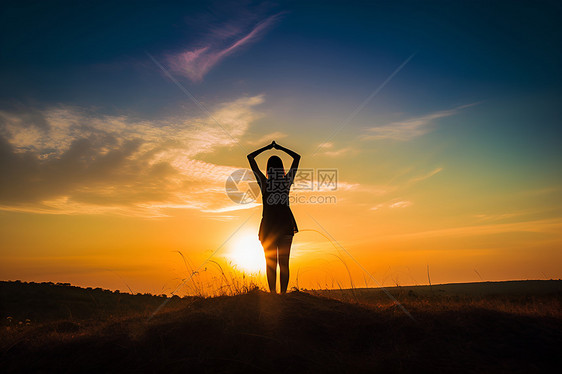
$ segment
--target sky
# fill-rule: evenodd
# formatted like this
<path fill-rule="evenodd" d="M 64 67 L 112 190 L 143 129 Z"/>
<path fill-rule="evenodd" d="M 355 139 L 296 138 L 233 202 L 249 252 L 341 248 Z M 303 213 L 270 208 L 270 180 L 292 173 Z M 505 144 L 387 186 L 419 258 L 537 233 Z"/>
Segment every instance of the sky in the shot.
<path fill-rule="evenodd" d="M 263 267 L 263 253 L 257 240 L 262 197 L 240 204 L 227 193 L 227 180 L 247 166 L 247 154 L 273 140 L 301 154 L 302 183 L 292 189 L 292 207 L 300 232 L 295 235 L 291 255 L 291 287 L 324 288 L 407 285 L 439 283 L 528 279 L 558 279 L 562 277 L 562 105 L 562 25 L 562 6 L 556 1 L 456 1 L 120 2 L 101 1 L 86 5 L 72 2 L 9 2 L 0 16 L 0 279 L 7 280 L 69 282 L 75 285 L 155 293 L 190 292 L 181 285 L 194 270 L 211 273 L 214 262 L 252 273 Z M 257 157 L 262 170 L 270 154 L 279 154 L 287 166 L 291 159 L 275 150 Z M 252 187 L 251 179 L 236 180 L 234 186 L 243 192 Z M 302 187 L 312 180 L 312 190 Z"/>

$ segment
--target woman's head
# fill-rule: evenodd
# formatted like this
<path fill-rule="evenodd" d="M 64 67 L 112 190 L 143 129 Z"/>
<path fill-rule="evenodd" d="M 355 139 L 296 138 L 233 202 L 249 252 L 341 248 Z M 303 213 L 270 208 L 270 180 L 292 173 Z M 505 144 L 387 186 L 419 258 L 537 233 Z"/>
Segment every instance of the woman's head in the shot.
<path fill-rule="evenodd" d="M 273 178 L 277 178 L 285 175 L 282 160 L 277 156 L 272 156 L 268 159 L 267 166 L 267 177 L 268 179 Z"/>

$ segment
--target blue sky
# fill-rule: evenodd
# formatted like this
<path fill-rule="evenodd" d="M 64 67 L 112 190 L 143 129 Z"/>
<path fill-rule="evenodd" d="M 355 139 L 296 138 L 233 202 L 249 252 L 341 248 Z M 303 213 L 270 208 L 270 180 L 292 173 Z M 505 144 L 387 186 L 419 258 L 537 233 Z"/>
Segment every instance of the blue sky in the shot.
<path fill-rule="evenodd" d="M 502 118 L 482 129 L 481 136 L 512 132 L 515 142 L 521 134 L 512 128 L 534 128 L 522 137 L 538 138 L 538 148 L 560 135 L 558 104 L 562 79 L 560 71 L 562 35 L 558 22 L 562 11 L 555 2 L 436 2 L 375 2 L 287 2 L 277 3 L 179 2 L 163 4 L 154 2 L 122 3 L 101 2 L 87 7 L 73 3 L 16 5 L 4 15 L 0 102 L 3 107 L 44 107 L 62 104 L 96 108 L 99 112 L 153 118 L 198 110 L 158 69 L 148 58 L 147 51 L 169 68 L 168 56 L 206 46 L 218 50 L 226 48 L 252 31 L 260 22 L 271 21 L 256 37 L 221 59 L 196 81 L 175 71 L 178 79 L 201 101 L 211 106 L 244 95 L 267 95 L 262 107 L 268 111 L 267 119 L 279 120 L 296 131 L 304 121 L 311 129 L 310 136 L 323 129 L 331 129 L 371 93 L 400 64 L 414 52 L 414 58 L 357 117 L 349 126 L 366 126 L 374 115 L 390 121 L 395 113 L 416 116 L 478 102 L 490 102 L 493 108 L 527 107 L 526 115 L 541 115 L 544 119 L 535 125 L 517 118 Z M 233 31 L 232 35 L 219 34 L 225 30 Z"/>
<path fill-rule="evenodd" d="M 151 77 L 145 50 L 157 57 L 207 44 L 228 45 L 222 39 L 209 37 L 213 30 L 235 28 L 239 31 L 230 40 L 249 32 L 260 22 L 272 16 L 277 17 L 253 42 L 241 47 L 210 70 L 201 83 L 189 85 L 203 95 L 237 93 L 241 90 L 307 92 L 318 94 L 335 91 L 359 98 L 408 56 L 417 51 L 414 61 L 393 86 L 406 99 L 424 108 L 433 100 L 437 103 L 503 93 L 540 92 L 558 94 L 562 77 L 558 68 L 562 58 L 559 47 L 562 37 L 558 23 L 561 9 L 555 2 L 447 2 L 283 2 L 275 5 L 248 2 L 247 6 L 216 2 L 180 2 L 162 5 L 155 2 L 124 3 L 100 2 L 90 7 L 71 3 L 23 5 L 19 2 L 2 16 L 2 78 L 10 84 L 3 86 L 2 99 L 53 101 L 91 100 L 95 92 L 104 93 L 109 107 L 118 97 L 126 103 L 157 89 L 160 95 L 165 95 L 166 85 L 156 77 Z M 427 93 L 420 104 L 416 88 Z M 414 92 L 403 92 L 401 84 L 413 88 Z"/>

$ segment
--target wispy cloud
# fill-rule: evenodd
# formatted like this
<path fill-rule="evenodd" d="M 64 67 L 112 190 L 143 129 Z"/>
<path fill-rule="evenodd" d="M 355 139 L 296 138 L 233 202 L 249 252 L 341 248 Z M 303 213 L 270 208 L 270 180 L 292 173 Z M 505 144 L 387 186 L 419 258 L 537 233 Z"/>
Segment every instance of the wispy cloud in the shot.
<path fill-rule="evenodd" d="M 257 146 L 260 145 L 264 145 L 269 143 L 274 140 L 276 141 L 283 138 L 287 137 L 287 134 L 282 132 L 276 131 L 275 132 L 269 133 L 257 139 L 253 140 L 248 140 L 248 144 Z"/>
<path fill-rule="evenodd" d="M 370 210 L 378 211 L 379 210 L 387 208 L 388 209 L 393 209 L 406 208 L 412 206 L 413 204 L 411 201 L 407 200 L 398 199 L 394 199 L 389 201 L 375 205 Z"/>
<path fill-rule="evenodd" d="M 390 139 L 402 141 L 406 141 L 423 135 L 430 132 L 435 123 L 436 120 L 443 118 L 452 116 L 457 114 L 464 109 L 477 104 L 475 103 L 465 105 L 449 110 L 440 111 L 417 117 L 373 127 L 367 129 L 365 134 L 361 138 L 364 140 Z"/>
<path fill-rule="evenodd" d="M 219 27 L 215 27 L 210 30 L 208 35 L 200 45 L 167 57 L 170 69 L 177 73 L 185 76 L 194 81 L 201 81 L 208 72 L 225 58 L 243 47 L 252 43 L 260 39 L 274 23 L 279 20 L 281 13 L 277 13 L 262 20 L 253 26 L 250 31 L 243 32 L 237 22 L 232 22 Z"/>
<path fill-rule="evenodd" d="M 389 206 L 389 208 L 405 208 L 411 206 L 413 203 L 410 201 L 402 200 L 391 203 Z"/>
<path fill-rule="evenodd" d="M 355 152 L 354 148 L 350 147 L 346 147 L 335 150 L 337 149 L 331 149 L 319 152 L 319 154 L 329 157 L 340 157 L 344 155 L 350 154 Z"/>
<path fill-rule="evenodd" d="M 429 172 L 425 174 L 413 177 L 408 181 L 408 184 L 414 184 L 421 181 L 425 180 L 439 173 L 444 169 L 440 167 L 438 167 Z"/>
<path fill-rule="evenodd" d="M 317 145 L 317 154 L 323 155 L 329 157 L 339 157 L 347 154 L 356 153 L 355 149 L 351 147 L 346 147 L 335 149 L 333 142 L 325 142 Z"/>
<path fill-rule="evenodd" d="M 0 209 L 4 210 L 58 214 L 94 214 L 105 213 L 147 216 L 161 216 L 173 209 L 196 209 L 204 212 L 225 211 L 243 208 L 239 205 L 233 207 L 224 190 L 225 179 L 237 168 L 210 163 L 197 159 L 200 155 L 212 153 L 219 149 L 231 147 L 245 135 L 251 123 L 260 116 L 254 108 L 264 101 L 262 96 L 242 98 L 219 105 L 211 112 L 233 137 L 228 136 L 207 117 L 182 118 L 176 117 L 157 121 L 140 121 L 124 116 L 108 116 L 74 107 L 51 108 L 40 112 L 41 122 L 28 121 L 26 115 L 15 112 L 0 111 L 0 156 L 2 160 L 2 178 L 0 184 Z"/>
<path fill-rule="evenodd" d="M 447 237 L 463 237 L 485 235 L 493 235 L 503 233 L 519 232 L 536 233 L 541 233 L 558 234 L 562 229 L 562 221 L 559 217 L 554 219 L 549 219 L 537 220 L 509 223 L 486 224 L 448 228 L 443 229 L 388 236 L 389 238 L 394 237 L 402 239 L 412 238 Z"/>

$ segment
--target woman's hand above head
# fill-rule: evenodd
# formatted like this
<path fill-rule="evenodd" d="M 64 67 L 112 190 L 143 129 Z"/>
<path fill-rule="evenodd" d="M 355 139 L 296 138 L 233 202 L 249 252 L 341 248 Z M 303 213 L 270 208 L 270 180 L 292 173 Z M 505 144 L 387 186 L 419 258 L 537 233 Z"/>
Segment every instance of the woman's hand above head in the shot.
<path fill-rule="evenodd" d="M 252 159 L 261 153 L 267 150 L 269 150 L 273 148 L 273 143 L 275 142 L 272 142 L 272 143 L 265 146 L 247 155 L 248 159 Z"/>
<path fill-rule="evenodd" d="M 300 155 L 299 155 L 295 152 L 289 149 L 278 144 L 273 141 L 272 144 L 274 148 L 282 151 L 288 154 L 294 158 L 295 159 L 300 159 Z"/>

